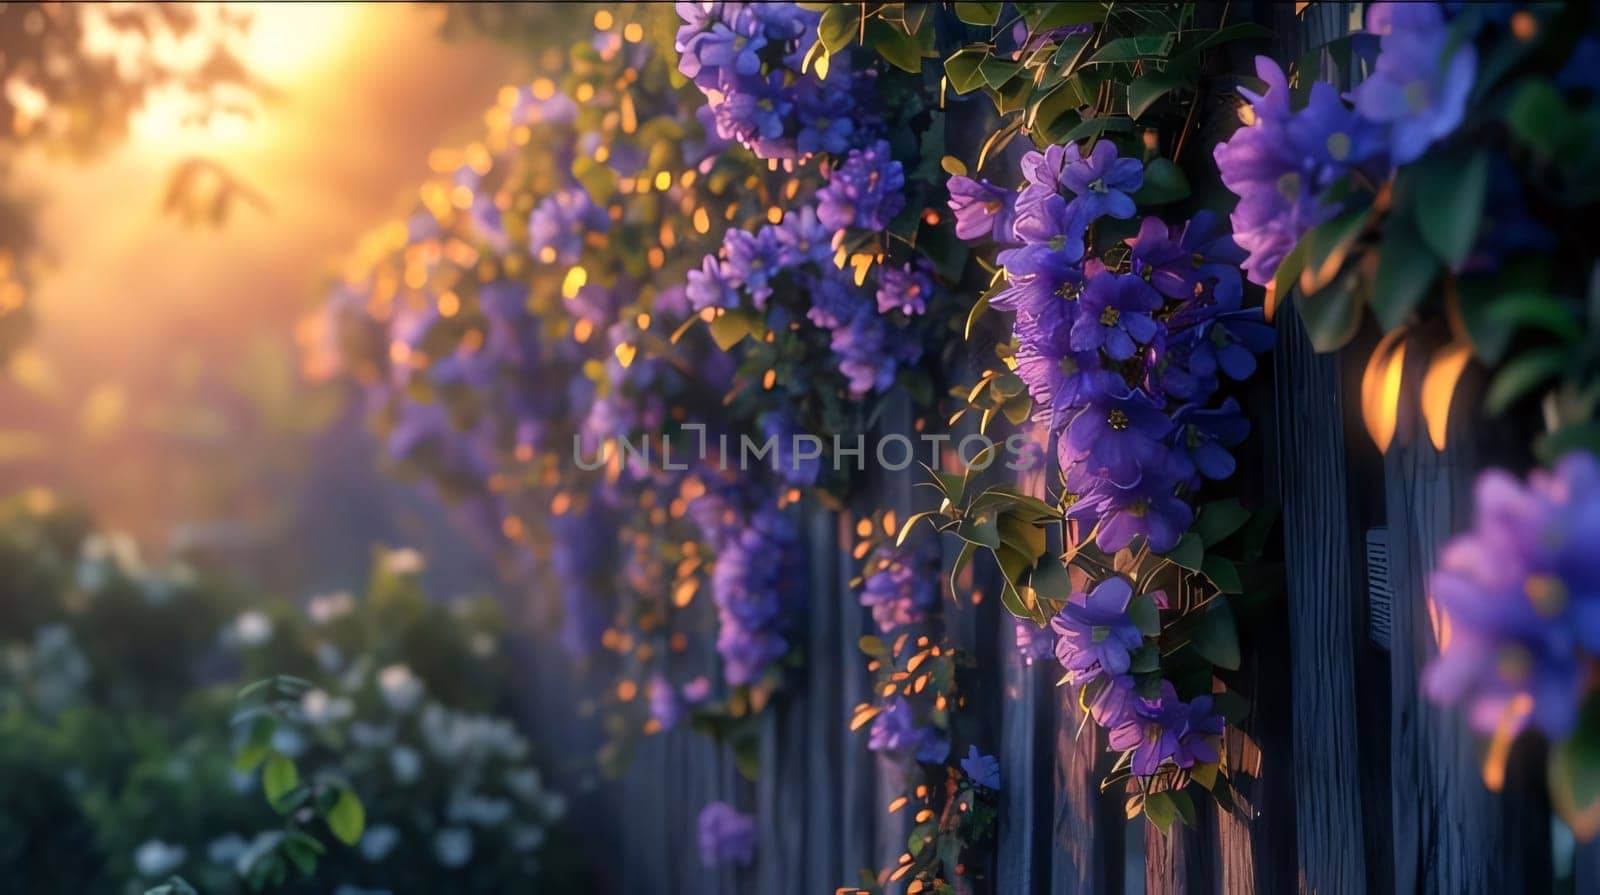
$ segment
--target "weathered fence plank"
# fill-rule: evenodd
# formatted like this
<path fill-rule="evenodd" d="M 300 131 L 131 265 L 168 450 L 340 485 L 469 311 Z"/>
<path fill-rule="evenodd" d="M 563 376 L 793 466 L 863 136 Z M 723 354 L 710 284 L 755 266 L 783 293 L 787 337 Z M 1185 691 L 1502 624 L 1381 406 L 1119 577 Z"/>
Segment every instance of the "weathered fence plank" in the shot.
<path fill-rule="evenodd" d="M 1367 814 L 1359 787 L 1355 660 L 1359 604 L 1353 576 L 1349 534 L 1341 391 L 1336 358 L 1315 353 L 1291 307 L 1280 308 L 1276 354 L 1278 439 L 1291 659 L 1296 850 L 1302 891 L 1350 894 L 1367 890 L 1363 830 Z"/>
<path fill-rule="evenodd" d="M 1551 877 L 1547 814 L 1540 810 L 1537 787 L 1521 786 L 1500 794 L 1490 793 L 1480 780 L 1478 745 L 1456 711 L 1442 711 L 1420 695 L 1421 668 L 1437 651 L 1426 595 L 1426 577 L 1444 539 L 1470 522 L 1472 481 L 1480 452 L 1471 439 L 1480 435 L 1452 430 L 1447 450 L 1438 452 L 1417 432 L 1409 443 L 1391 449 L 1386 464 L 1389 504 L 1389 549 L 1395 597 L 1391 659 L 1394 890 L 1398 892 L 1462 893 L 1548 890 Z M 1402 392 L 1402 403 L 1415 400 L 1415 386 Z"/>
<path fill-rule="evenodd" d="M 1100 792 L 1100 757 L 1105 753 L 1104 735 L 1091 721 L 1085 724 L 1085 713 L 1069 688 L 1053 686 L 1060 674 L 1058 665 L 1047 658 L 1032 670 L 1053 689 L 1054 775 L 1053 844 L 1050 892 L 1054 895 L 1085 895 L 1123 890 L 1123 830 L 1125 824 L 1117 798 Z"/>

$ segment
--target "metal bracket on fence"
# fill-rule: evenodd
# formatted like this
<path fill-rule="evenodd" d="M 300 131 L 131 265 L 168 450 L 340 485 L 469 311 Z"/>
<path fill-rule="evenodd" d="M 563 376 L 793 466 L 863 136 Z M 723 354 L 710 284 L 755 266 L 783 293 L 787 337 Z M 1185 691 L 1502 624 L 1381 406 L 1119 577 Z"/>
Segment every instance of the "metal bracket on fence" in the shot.
<path fill-rule="evenodd" d="M 1391 648 L 1393 592 L 1390 574 L 1389 546 L 1386 526 L 1378 526 L 1367 530 L 1365 534 L 1365 546 L 1367 593 L 1367 635 L 1373 645 L 1386 651 Z"/>

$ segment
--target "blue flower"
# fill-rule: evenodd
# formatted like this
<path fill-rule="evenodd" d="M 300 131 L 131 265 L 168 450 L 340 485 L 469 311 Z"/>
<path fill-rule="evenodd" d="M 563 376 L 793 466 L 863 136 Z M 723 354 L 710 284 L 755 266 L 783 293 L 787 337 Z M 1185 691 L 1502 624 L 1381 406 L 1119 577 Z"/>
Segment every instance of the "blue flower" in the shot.
<path fill-rule="evenodd" d="M 1466 700 L 1470 724 L 1479 730 L 1520 729 L 1529 721 L 1554 738 L 1571 732 L 1585 685 L 1585 666 L 1600 649 L 1600 464 L 1587 452 L 1568 453 L 1551 473 L 1535 471 L 1525 485 L 1502 469 L 1483 472 L 1476 483 L 1473 527 L 1446 543 L 1429 581 L 1429 596 L 1448 622 L 1449 634 L 1435 660 L 1424 670 L 1423 687 L 1430 697 L 1445 704 Z"/>
<path fill-rule="evenodd" d="M 1122 219 L 1133 216 L 1136 208 L 1131 195 L 1143 185 L 1143 166 L 1137 158 L 1120 158 L 1112 141 L 1103 139 L 1096 142 L 1089 155 L 1084 157 L 1077 143 L 1066 144 L 1064 157 L 1066 163 L 1058 178 L 1058 184 L 1077 196 L 1072 202 L 1076 214 L 1086 222 L 1105 216 Z"/>
<path fill-rule="evenodd" d="M 726 802 L 716 801 L 705 805 L 698 817 L 698 842 L 702 863 L 707 869 L 729 864 L 747 865 L 753 860 L 756 846 L 756 827 L 754 818 L 742 813 Z"/>
<path fill-rule="evenodd" d="M 1170 457 L 1163 455 L 1163 464 L 1146 469 L 1137 484 L 1124 488 L 1103 479 L 1074 479 L 1067 487 L 1079 486 L 1083 488 L 1068 510 L 1068 517 L 1097 532 L 1094 543 L 1103 551 L 1113 553 L 1129 545 L 1136 537 L 1143 536 L 1153 552 L 1163 552 L 1173 549 L 1193 520 L 1192 507 L 1176 494 L 1177 482 Z"/>
<path fill-rule="evenodd" d="M 954 174 L 946 181 L 950 197 L 948 204 L 954 216 L 956 234 L 961 239 L 971 241 L 987 238 L 997 242 L 1010 242 L 1015 211 L 1016 192 L 996 186 L 984 180 Z"/>
<path fill-rule="evenodd" d="M 932 264 L 919 255 L 915 260 L 900 267 L 882 266 L 879 275 L 879 285 L 876 293 L 877 309 L 881 314 L 897 310 L 909 316 L 919 315 L 925 312 L 927 299 L 933 292 Z"/>
<path fill-rule="evenodd" d="M 976 746 L 969 746 L 969 753 L 960 763 L 962 770 L 974 783 L 998 792 L 1001 788 L 1001 774 L 998 760 L 994 756 L 980 754 Z"/>
<path fill-rule="evenodd" d="M 1068 672 L 1071 684 L 1079 684 L 1103 676 L 1115 677 L 1129 671 L 1132 653 L 1143 647 L 1144 636 L 1126 612 L 1132 593 L 1132 586 L 1125 578 L 1114 576 L 1101 581 L 1090 593 L 1075 593 L 1051 621 L 1051 627 L 1057 636 L 1055 647 L 1057 659 Z"/>
<path fill-rule="evenodd" d="M 869 565 L 860 597 L 861 604 L 869 608 L 880 631 L 887 634 L 902 627 L 922 623 L 930 609 L 937 605 L 939 594 L 939 557 L 936 551 L 927 550 L 911 553 L 890 549 L 881 549 Z"/>
<path fill-rule="evenodd" d="M 869 730 L 868 748 L 873 751 L 886 752 L 908 757 L 927 763 L 942 763 L 949 754 L 949 740 L 936 729 L 917 727 L 911 707 L 901 696 L 892 696 L 874 720 Z"/>
<path fill-rule="evenodd" d="M 1140 276 L 1103 273 L 1089 279 L 1078 298 L 1076 315 L 1070 335 L 1070 347 L 1076 351 L 1102 350 L 1112 360 L 1124 360 L 1133 356 L 1137 347 L 1150 341 L 1159 329 L 1149 313 L 1161 307 L 1162 297 Z"/>
<path fill-rule="evenodd" d="M 706 255 L 699 269 L 688 271 L 685 296 L 694 310 L 699 311 L 708 308 L 738 308 L 740 301 L 740 296 L 727 270 L 727 265 L 714 255 Z"/>
<path fill-rule="evenodd" d="M 580 259 L 588 233 L 606 233 L 610 223 L 604 209 L 594 204 L 586 191 L 580 188 L 568 188 L 546 197 L 531 212 L 528 226 L 530 251 L 537 260 L 549 264 L 573 265 Z"/>
<path fill-rule="evenodd" d="M 1107 482 L 1119 488 L 1129 488 L 1139 483 L 1145 472 L 1169 463 L 1164 442 L 1174 425 L 1158 404 L 1140 388 L 1127 391 L 1093 394 L 1067 426 L 1061 449 L 1063 469 L 1080 468 L 1084 474 Z"/>
<path fill-rule="evenodd" d="M 827 184 L 818 191 L 817 217 L 822 224 L 835 231 L 851 228 L 882 231 L 905 206 L 905 198 L 902 192 L 906 182 L 900 162 L 892 158 L 888 141 L 879 140 L 868 147 L 851 150 L 843 162 L 829 176 Z"/>
<path fill-rule="evenodd" d="M 1353 94 L 1357 111 L 1369 120 L 1390 125 L 1390 150 L 1394 164 L 1402 165 L 1418 159 L 1429 146 L 1453 132 L 1461 124 L 1476 72 L 1477 60 L 1475 48 L 1467 41 L 1454 47 L 1443 11 L 1433 3 L 1374 3 L 1367 11 L 1367 31 L 1383 36 L 1372 74 L 1357 86 Z"/>
<path fill-rule="evenodd" d="M 771 281 L 781 271 L 780 250 L 775 227 L 763 227 L 754 234 L 736 229 L 729 230 L 724 237 L 726 260 L 723 270 L 726 278 L 731 285 L 748 290 L 756 309 L 763 309 L 772 292 Z"/>

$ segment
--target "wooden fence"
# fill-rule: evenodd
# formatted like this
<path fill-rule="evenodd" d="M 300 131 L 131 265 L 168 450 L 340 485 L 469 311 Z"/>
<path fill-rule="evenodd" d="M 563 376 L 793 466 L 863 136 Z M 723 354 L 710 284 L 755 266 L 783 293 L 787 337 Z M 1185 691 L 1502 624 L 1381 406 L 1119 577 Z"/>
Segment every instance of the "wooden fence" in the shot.
<path fill-rule="evenodd" d="M 1505 793 L 1490 794 L 1479 779 L 1480 746 L 1450 713 L 1420 699 L 1418 673 L 1435 647 L 1422 588 L 1438 544 L 1466 521 L 1471 480 L 1480 462 L 1499 455 L 1480 427 L 1459 418 L 1443 453 L 1405 430 L 1387 456 L 1380 456 L 1362 431 L 1357 398 L 1363 355 L 1358 344 L 1342 356 L 1315 355 L 1290 308 L 1276 321 L 1280 341 L 1252 408 L 1260 456 L 1239 465 L 1248 494 L 1281 504 L 1288 594 L 1265 611 L 1240 617 L 1246 665 L 1226 680 L 1249 698 L 1252 710 L 1243 732 L 1230 731 L 1224 750 L 1239 795 L 1233 812 L 1204 807 L 1196 825 L 1164 836 L 1143 821 L 1124 819 L 1121 794 L 1098 791 L 1108 764 L 1101 735 L 1057 682 L 1061 670 L 1050 660 L 1025 667 L 1014 649 L 1011 621 L 995 600 L 946 607 L 945 629 L 954 646 L 972 652 L 986 671 L 970 699 L 1001 765 L 1004 788 L 995 856 L 972 891 L 1014 893 L 1542 892 L 1555 880 L 1549 808 L 1543 793 L 1541 746 L 1523 741 L 1512 756 Z M 799 637 L 810 661 L 763 723 L 760 777 L 752 784 L 737 775 L 730 755 L 683 728 L 650 739 L 619 783 L 596 783 L 577 798 L 575 823 L 610 892 L 817 895 L 856 883 L 861 868 L 893 867 L 904 846 L 910 818 L 884 810 L 901 789 L 895 765 L 866 750 L 867 734 L 847 730 L 853 706 L 868 699 L 868 676 L 856 641 L 875 629 L 848 584 L 857 571 L 851 517 L 814 507 L 806 515 L 811 597 Z M 756 814 L 760 830 L 757 860 L 749 869 L 704 870 L 696 846 L 696 815 L 712 799 L 726 799 Z M 1234 4 L 1234 21 L 1244 12 L 1277 28 L 1279 44 L 1256 48 L 1286 61 L 1348 29 L 1357 4 L 1319 3 L 1297 16 L 1292 4 Z M 551 649 L 528 658 L 543 689 L 538 738 L 576 756 L 597 744 L 561 719 L 572 712 L 573 672 Z M 902 518 L 927 501 L 914 469 L 871 482 L 860 506 L 894 508 Z M 1575 891 L 1600 891 L 1600 856 L 1577 850 Z"/>

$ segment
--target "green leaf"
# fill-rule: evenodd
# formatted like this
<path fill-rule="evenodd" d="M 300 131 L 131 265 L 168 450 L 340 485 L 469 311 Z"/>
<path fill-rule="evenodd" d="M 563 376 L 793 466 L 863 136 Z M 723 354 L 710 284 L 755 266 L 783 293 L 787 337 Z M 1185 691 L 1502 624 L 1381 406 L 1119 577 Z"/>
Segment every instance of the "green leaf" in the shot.
<path fill-rule="evenodd" d="M 721 350 L 727 351 L 748 336 L 758 335 L 764 328 L 759 318 L 752 312 L 743 309 L 729 310 L 715 318 L 707 325 L 714 341 Z"/>
<path fill-rule="evenodd" d="M 1203 550 L 1204 546 L 1201 536 L 1193 531 L 1189 531 L 1182 535 L 1177 545 L 1173 549 L 1161 555 L 1182 567 L 1194 571 L 1200 571 L 1203 558 Z"/>
<path fill-rule="evenodd" d="M 1596 830 L 1582 828 L 1585 818 L 1591 825 L 1596 806 L 1600 801 L 1600 697 L 1591 695 L 1584 702 L 1577 726 L 1571 735 L 1553 746 L 1549 757 L 1548 774 L 1552 802 L 1562 817 L 1579 828 L 1575 832 L 1592 835 Z"/>
<path fill-rule="evenodd" d="M 1505 363 L 1491 382 L 1484 399 L 1485 408 L 1492 414 L 1502 413 L 1520 398 L 1547 380 L 1561 373 L 1568 366 L 1568 353 L 1562 348 L 1547 347 L 1528 351 Z"/>
<path fill-rule="evenodd" d="M 274 753 L 266 762 L 262 772 L 262 784 L 264 793 L 269 803 L 275 806 L 292 790 L 299 784 L 299 775 L 295 763 L 288 757 L 280 753 Z"/>
<path fill-rule="evenodd" d="M 1126 611 L 1129 618 L 1141 632 L 1147 636 L 1158 636 L 1161 631 L 1161 626 L 1159 610 L 1151 594 L 1146 593 L 1136 595 L 1129 601 Z"/>
<path fill-rule="evenodd" d="M 1238 23 L 1211 31 L 1193 43 L 1183 47 L 1184 54 L 1196 54 L 1226 42 L 1250 39 L 1260 40 L 1272 37 L 1274 33 L 1269 29 L 1256 23 Z"/>
<path fill-rule="evenodd" d="M 1453 270 L 1459 270 L 1473 246 L 1476 235 L 1482 222 L 1488 183 L 1489 159 L 1487 152 L 1480 148 L 1465 159 L 1453 154 L 1427 157 L 1416 166 L 1413 174 L 1417 198 L 1412 204 L 1421 237 L 1440 259 Z"/>
<path fill-rule="evenodd" d="M 915 74 L 920 72 L 923 58 L 922 48 L 910 34 L 880 19 L 873 19 L 867 23 L 867 36 L 869 42 L 885 60 L 900 69 Z"/>
<path fill-rule="evenodd" d="M 1559 337 L 1564 341 L 1575 342 L 1583 336 L 1583 328 L 1573 304 L 1541 291 L 1518 291 L 1495 296 L 1485 311 L 1488 322 L 1514 331 L 1527 327 L 1536 327 Z"/>
<path fill-rule="evenodd" d="M 1155 72 L 1135 79 L 1127 86 L 1127 103 L 1129 116 L 1137 120 L 1161 97 L 1178 88 L 1191 85 L 1191 78 L 1186 74 L 1170 70 L 1163 72 Z"/>
<path fill-rule="evenodd" d="M 1017 75 L 1021 70 L 1021 65 L 1016 62 L 989 56 L 981 61 L 978 67 L 979 74 L 985 84 L 992 88 L 999 88 Z"/>
<path fill-rule="evenodd" d="M 1228 498 L 1207 503 L 1203 506 L 1193 528 L 1205 547 L 1212 547 L 1234 533 L 1248 521 L 1251 515 L 1250 511 L 1244 508 L 1236 498 Z"/>
<path fill-rule="evenodd" d="M 1172 800 L 1170 791 L 1160 791 L 1150 793 L 1145 797 L 1144 810 L 1146 817 L 1159 829 L 1165 834 L 1169 831 L 1173 822 L 1177 816 L 1177 809 Z"/>
<path fill-rule="evenodd" d="M 1098 24 L 1106 20 L 1107 10 L 1105 3 L 1080 2 L 1045 2 L 1039 3 L 1016 4 L 1034 33 L 1040 33 L 1064 26 L 1084 24 Z"/>
<path fill-rule="evenodd" d="M 1237 670 L 1240 666 L 1241 658 L 1236 627 L 1232 613 L 1226 599 L 1214 599 L 1199 616 L 1190 631 L 1190 643 L 1200 655 L 1215 666 L 1230 670 Z"/>
<path fill-rule="evenodd" d="M 1068 78 L 1045 94 L 1034 103 L 1029 114 L 1032 127 L 1037 131 L 1055 140 L 1077 125 L 1080 119 L 1077 111 L 1093 103 L 1093 97 L 1081 76 L 1075 75 Z"/>
<path fill-rule="evenodd" d="M 365 813 L 363 804 L 351 790 L 343 789 L 332 807 L 328 812 L 325 820 L 330 830 L 339 840 L 347 845 L 354 845 L 361 839 L 365 825 Z"/>
<path fill-rule="evenodd" d="M 861 651 L 868 656 L 877 657 L 884 657 L 888 655 L 888 650 L 880 637 L 873 635 L 865 635 L 859 639 L 858 644 Z"/>
<path fill-rule="evenodd" d="M 1191 192 L 1189 183 L 1181 168 L 1170 160 L 1163 157 L 1158 157 L 1153 159 L 1146 165 L 1143 184 L 1133 195 L 1133 199 L 1140 205 L 1158 205 L 1177 201 L 1187 198 Z"/>
<path fill-rule="evenodd" d="M 1041 557 L 1030 578 L 1029 584 L 1040 596 L 1052 599 L 1065 599 L 1072 592 L 1072 585 L 1066 569 L 1057 557 L 1050 555 Z"/>
<path fill-rule="evenodd" d="M 1064 138 L 1067 142 L 1072 142 L 1102 135 L 1108 132 L 1128 132 L 1132 130 L 1132 123 L 1130 119 L 1117 116 L 1102 116 L 1084 120 L 1067 132 Z"/>
<path fill-rule="evenodd" d="M 998 528 L 998 519 L 992 513 L 975 516 L 969 516 L 963 519 L 957 529 L 957 534 L 965 540 L 996 550 L 1002 545 Z"/>
<path fill-rule="evenodd" d="M 859 33 L 861 7 L 857 4 L 839 3 L 829 5 L 823 14 L 818 24 L 818 39 L 830 55 L 838 52 L 849 44 Z"/>
<path fill-rule="evenodd" d="M 1107 42 L 1089 59 L 1089 64 L 1100 64 L 1130 62 L 1143 58 L 1163 57 L 1170 51 L 1174 35 L 1170 33 L 1157 35 L 1139 35 L 1118 38 Z"/>
<path fill-rule="evenodd" d="M 1554 158 L 1563 155 L 1575 141 L 1572 123 L 1575 119 L 1558 90 L 1549 80 L 1542 78 L 1529 78 L 1516 92 L 1507 111 L 1507 123 L 1514 135 L 1546 157 Z M 1576 140 L 1583 139 L 1580 133 Z"/>
<path fill-rule="evenodd" d="M 1357 289 L 1358 281 L 1349 272 L 1329 286 L 1309 297 L 1297 288 L 1295 305 L 1315 350 L 1320 353 L 1335 351 L 1349 341 L 1355 334 L 1359 326 L 1363 300 Z"/>
<path fill-rule="evenodd" d="M 1439 261 L 1425 247 L 1409 221 L 1399 217 L 1391 218 L 1382 239 L 1372 299 L 1372 309 L 1385 333 L 1401 324 L 1412 312 L 1436 280 L 1440 269 Z"/>
<path fill-rule="evenodd" d="M 997 22 L 1004 4 L 997 2 L 958 2 L 954 4 L 954 12 L 960 21 L 968 24 L 984 26 L 992 26 Z"/>
<path fill-rule="evenodd" d="M 1202 563 L 1202 571 L 1222 593 L 1243 593 L 1242 581 L 1235 565 L 1232 561 L 1220 556 L 1207 554 Z"/>
<path fill-rule="evenodd" d="M 979 69 L 982 62 L 988 58 L 987 51 L 981 48 L 970 47 L 958 51 L 945 59 L 944 68 L 951 87 L 959 94 L 969 93 L 984 85 L 984 79 Z"/>

